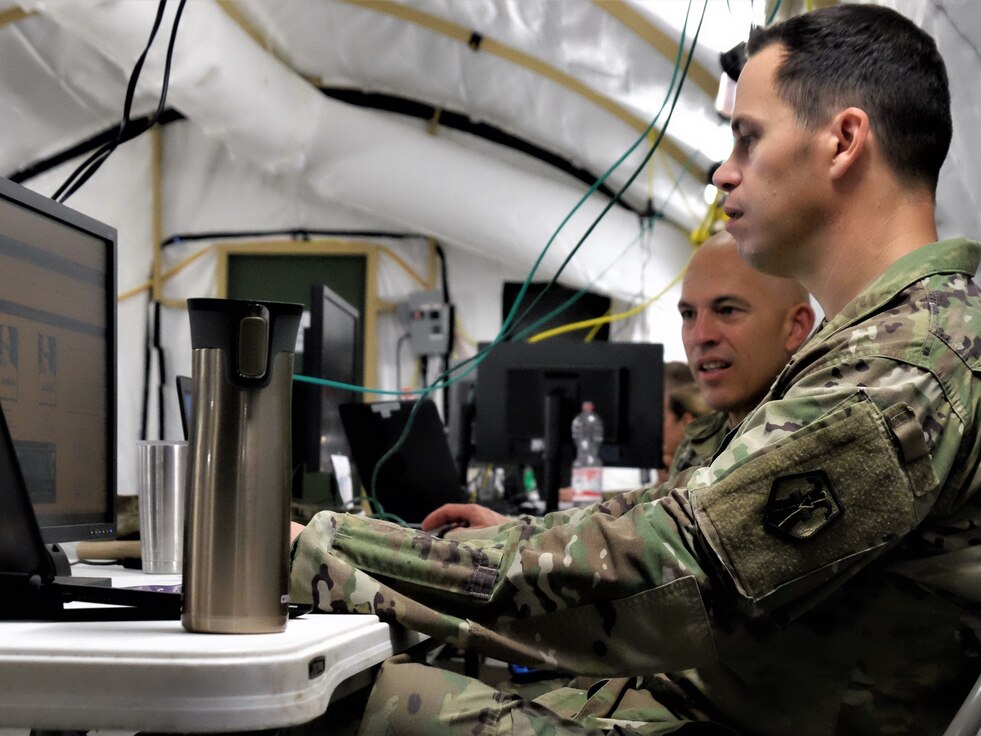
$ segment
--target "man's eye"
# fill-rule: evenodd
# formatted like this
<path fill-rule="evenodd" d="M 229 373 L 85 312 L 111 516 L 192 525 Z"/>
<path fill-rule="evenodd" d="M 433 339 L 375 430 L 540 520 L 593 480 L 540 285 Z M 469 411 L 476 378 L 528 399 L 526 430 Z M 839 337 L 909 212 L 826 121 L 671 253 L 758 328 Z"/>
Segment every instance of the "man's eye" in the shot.
<path fill-rule="evenodd" d="M 756 140 L 756 136 L 753 134 L 746 134 L 740 135 L 737 139 L 737 144 L 744 148 L 748 148 Z"/>
<path fill-rule="evenodd" d="M 692 310 L 684 309 L 679 311 L 682 320 L 691 320 L 694 316 L 694 311 Z"/>

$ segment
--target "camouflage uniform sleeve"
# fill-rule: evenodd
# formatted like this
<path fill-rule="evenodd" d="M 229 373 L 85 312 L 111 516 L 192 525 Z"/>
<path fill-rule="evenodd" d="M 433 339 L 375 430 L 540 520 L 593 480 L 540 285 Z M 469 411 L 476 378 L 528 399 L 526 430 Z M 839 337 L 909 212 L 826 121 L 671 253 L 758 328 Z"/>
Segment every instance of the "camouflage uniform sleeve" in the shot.
<path fill-rule="evenodd" d="M 676 517 L 681 507 L 642 502 L 618 516 L 597 512 L 549 529 L 516 523 L 501 528 L 496 538 L 459 543 L 367 518 L 321 512 L 299 537 L 293 551 L 291 597 L 330 612 L 371 613 L 465 648 L 471 647 L 504 660 L 571 672 L 602 675 L 616 672 L 642 674 L 703 660 L 712 653 L 711 636 L 698 588 L 709 584 L 682 531 L 692 520 Z"/>
<path fill-rule="evenodd" d="M 552 512 L 542 516 L 524 515 L 517 517 L 516 521 L 520 524 L 548 529 L 558 526 L 576 522 L 598 513 L 613 517 L 621 516 L 639 503 L 649 500 L 656 491 L 656 487 L 644 487 L 620 493 L 609 499 L 586 506 L 578 507 Z"/>
<path fill-rule="evenodd" d="M 503 524 L 489 527 L 472 528 L 462 527 L 447 532 L 445 537 L 461 541 L 493 537 L 516 524 L 547 529 L 581 520 L 592 514 L 601 513 L 610 516 L 620 516 L 638 503 L 648 501 L 671 489 L 664 487 L 653 486 L 640 488 L 620 493 L 610 499 L 583 507 L 578 507 L 552 512 L 541 516 L 529 515 L 520 515 Z"/>

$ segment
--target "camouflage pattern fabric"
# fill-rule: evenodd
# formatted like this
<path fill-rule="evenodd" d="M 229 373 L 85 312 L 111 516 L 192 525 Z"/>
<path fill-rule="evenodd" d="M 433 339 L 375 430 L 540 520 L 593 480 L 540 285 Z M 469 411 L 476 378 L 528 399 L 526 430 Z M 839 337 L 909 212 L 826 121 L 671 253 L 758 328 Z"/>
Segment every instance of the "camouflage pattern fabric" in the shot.
<path fill-rule="evenodd" d="M 615 727 L 617 733 L 650 736 L 669 734 L 693 734 L 733 736 L 732 730 L 716 725 L 679 721 L 648 692 L 636 686 L 635 678 L 612 678 L 585 682 L 576 680 L 536 697 L 524 697 L 515 692 L 496 690 L 475 679 L 412 661 L 408 656 L 398 655 L 384 663 L 367 704 L 359 733 L 367 735 L 413 736 L 465 733 L 475 736 L 600 736 Z"/>
<path fill-rule="evenodd" d="M 671 483 L 682 471 L 708 465 L 722 446 L 726 437 L 731 430 L 728 420 L 728 415 L 724 412 L 714 412 L 693 420 L 685 427 L 682 440 L 675 453 L 669 471 L 667 483 Z"/>
<path fill-rule="evenodd" d="M 374 614 L 465 648 L 470 647 L 504 660 L 581 675 L 632 679 L 624 693 L 646 691 L 676 719 L 720 722 L 743 734 L 818 734 L 941 733 L 981 670 L 981 512 L 977 498 L 981 413 L 981 298 L 973 279 L 981 254 L 979 244 L 957 239 L 926 246 L 896 262 L 808 341 L 778 377 L 765 401 L 747 417 L 711 465 L 682 474 L 683 486 L 634 491 L 585 509 L 504 524 L 468 541 L 444 539 L 360 517 L 323 513 L 316 516 L 293 548 L 291 595 L 325 611 Z"/>

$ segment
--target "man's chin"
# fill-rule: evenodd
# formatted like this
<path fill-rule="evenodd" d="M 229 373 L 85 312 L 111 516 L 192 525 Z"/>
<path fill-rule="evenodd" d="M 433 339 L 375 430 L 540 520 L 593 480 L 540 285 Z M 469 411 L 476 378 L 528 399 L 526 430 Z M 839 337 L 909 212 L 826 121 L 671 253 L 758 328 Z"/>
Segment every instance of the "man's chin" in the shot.
<path fill-rule="evenodd" d="M 762 267 L 767 259 L 763 257 L 763 250 L 755 239 L 745 236 L 737 241 L 737 250 L 741 258 L 749 265 L 758 270 L 766 270 Z"/>
<path fill-rule="evenodd" d="M 749 244 L 744 248 L 740 243 L 738 250 L 740 257 L 755 270 L 771 276 L 784 278 L 793 276 L 783 267 L 782 260 L 773 249 L 759 244 Z"/>
<path fill-rule="evenodd" d="M 724 407 L 727 403 L 724 393 L 717 389 L 700 384 L 699 389 L 706 404 L 712 412 L 723 410 L 718 407 Z"/>

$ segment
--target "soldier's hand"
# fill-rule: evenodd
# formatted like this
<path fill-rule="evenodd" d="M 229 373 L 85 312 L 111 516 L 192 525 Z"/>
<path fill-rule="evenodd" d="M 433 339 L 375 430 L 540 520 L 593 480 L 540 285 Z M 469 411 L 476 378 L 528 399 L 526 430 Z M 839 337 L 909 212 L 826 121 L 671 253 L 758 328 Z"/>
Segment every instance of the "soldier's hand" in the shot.
<path fill-rule="evenodd" d="M 444 505 L 432 512 L 424 518 L 421 524 L 423 530 L 429 531 L 448 526 L 466 526 L 472 528 L 480 528 L 498 525 L 510 521 L 510 517 L 503 515 L 483 506 L 476 504 L 449 503 Z"/>

